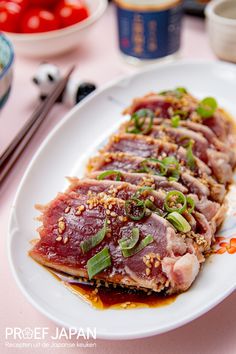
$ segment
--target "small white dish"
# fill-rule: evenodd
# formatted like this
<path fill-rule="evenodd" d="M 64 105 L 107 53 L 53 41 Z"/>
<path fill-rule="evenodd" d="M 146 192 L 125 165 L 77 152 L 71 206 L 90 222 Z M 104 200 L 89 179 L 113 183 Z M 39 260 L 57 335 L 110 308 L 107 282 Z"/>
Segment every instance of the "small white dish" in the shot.
<path fill-rule="evenodd" d="M 234 116 L 236 116 L 235 98 L 236 86 L 236 68 L 229 64 L 213 62 L 206 63 L 188 62 L 179 62 L 170 64 L 154 66 L 151 70 L 141 72 L 108 85 L 104 88 L 96 91 L 69 112 L 66 116 L 49 135 L 41 146 L 32 160 L 21 182 L 12 207 L 9 226 L 8 251 L 11 268 L 18 285 L 32 305 L 56 323 L 64 327 L 73 327 L 77 329 L 96 328 L 97 338 L 110 339 L 131 339 L 145 337 L 165 332 L 189 322 L 205 313 L 229 295 L 236 287 L 236 254 L 213 255 L 208 259 L 192 287 L 185 293 L 179 295 L 174 302 L 166 306 L 154 308 L 145 308 L 126 310 L 96 310 L 73 294 L 47 271 L 28 256 L 28 252 L 31 247 L 30 241 L 38 236 L 36 230 L 39 225 L 35 218 L 39 215 L 34 207 L 35 203 L 44 204 L 54 198 L 58 192 L 63 190 L 66 185 L 65 176 L 82 176 L 85 163 L 91 155 L 94 155 L 104 141 L 118 126 L 124 118 L 121 113 L 134 97 L 142 95 L 150 91 L 159 91 L 181 86 L 188 88 L 190 92 L 200 98 L 211 95 Z M 236 188 L 233 186 L 228 196 L 230 205 L 224 225 L 219 234 L 228 238 L 236 234 Z"/>
<path fill-rule="evenodd" d="M 15 52 L 21 55 L 38 58 L 43 58 L 61 54 L 71 50 L 79 46 L 80 43 L 86 40 L 86 36 L 92 24 L 100 18 L 106 9 L 107 5 L 107 0 L 86 0 L 86 5 L 88 6 L 90 14 L 88 18 L 74 25 L 57 30 L 34 34 L 23 34 L 6 32 L 14 47 Z"/>
<path fill-rule="evenodd" d="M 236 0 L 216 0 L 210 2 L 206 7 L 205 12 L 207 20 L 207 27 L 211 46 L 214 52 L 220 59 L 232 62 L 236 62 Z"/>

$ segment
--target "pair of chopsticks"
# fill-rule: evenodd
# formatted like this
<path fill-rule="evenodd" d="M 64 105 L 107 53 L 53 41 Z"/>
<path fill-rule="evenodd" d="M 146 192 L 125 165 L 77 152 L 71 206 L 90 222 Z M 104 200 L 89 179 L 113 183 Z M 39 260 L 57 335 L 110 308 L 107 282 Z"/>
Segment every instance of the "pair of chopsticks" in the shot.
<path fill-rule="evenodd" d="M 21 155 L 41 124 L 42 124 L 50 110 L 51 110 L 57 100 L 63 92 L 72 73 L 75 67 L 76 66 L 72 66 L 68 71 L 66 75 L 56 84 L 52 91 L 48 96 L 35 110 L 29 119 L 24 125 L 17 135 L 5 150 L 0 156 L 0 185 L 7 176 L 15 163 Z"/>

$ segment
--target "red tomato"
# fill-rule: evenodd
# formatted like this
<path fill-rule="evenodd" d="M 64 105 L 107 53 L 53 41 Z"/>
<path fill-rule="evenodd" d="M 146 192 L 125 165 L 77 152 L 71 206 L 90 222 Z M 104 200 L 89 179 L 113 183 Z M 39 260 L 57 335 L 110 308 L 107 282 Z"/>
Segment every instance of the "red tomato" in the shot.
<path fill-rule="evenodd" d="M 35 7 L 39 7 L 50 8 L 48 7 L 52 8 L 50 7 L 55 6 L 59 3 L 59 0 L 30 0 L 30 4 Z"/>
<path fill-rule="evenodd" d="M 34 8 L 27 10 L 23 17 L 21 23 L 21 31 L 24 33 L 34 33 L 45 32 L 55 30 L 59 28 L 59 23 L 54 14 L 51 12 L 42 8 Z"/>
<path fill-rule="evenodd" d="M 5 1 L 0 1 L 0 31 L 14 32 L 18 32 L 18 27 L 20 19 L 21 19 L 22 11 L 21 7 L 17 4 L 13 2 Z"/>
<path fill-rule="evenodd" d="M 59 4 L 56 10 L 56 15 L 60 22 L 62 27 L 66 27 L 72 25 L 81 21 L 85 19 L 89 16 L 89 14 L 88 10 L 83 1 L 79 0 L 62 0 Z"/>
<path fill-rule="evenodd" d="M 25 10 L 29 5 L 30 0 L 11 0 L 9 1 L 17 4 L 20 6 L 22 10 Z"/>

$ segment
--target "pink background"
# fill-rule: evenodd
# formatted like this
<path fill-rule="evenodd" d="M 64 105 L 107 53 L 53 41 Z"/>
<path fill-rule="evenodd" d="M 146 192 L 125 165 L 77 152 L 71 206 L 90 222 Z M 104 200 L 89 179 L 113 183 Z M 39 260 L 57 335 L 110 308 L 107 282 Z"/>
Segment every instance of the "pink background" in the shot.
<path fill-rule="evenodd" d="M 0 331 L 1 353 L 41 353 L 45 352 L 66 353 L 83 353 L 88 352 L 102 354 L 133 353 L 194 354 L 231 354 L 236 353 L 236 308 L 235 304 L 236 294 L 234 293 L 218 306 L 200 318 L 183 327 L 165 334 L 145 339 L 129 341 L 96 341 L 96 348 L 48 349 L 37 348 L 33 349 L 10 349 L 5 347 L 5 327 L 49 327 L 52 334 L 55 330 L 55 324 L 42 315 L 30 305 L 17 287 L 9 268 L 6 246 L 8 219 L 13 198 L 22 176 L 29 162 L 39 145 L 51 129 L 64 115 L 66 108 L 58 105 L 53 110 L 28 147 L 23 157 L 19 160 L 14 169 L 0 189 L 0 259 L 1 293 Z M 77 50 L 62 57 L 53 58 L 53 62 L 65 69 L 72 63 L 76 63 L 79 75 L 84 79 L 88 79 L 100 85 L 110 80 L 133 72 L 139 69 L 126 65 L 120 57 L 117 48 L 116 29 L 114 9 L 111 5 L 102 18 L 91 30 L 87 42 Z M 7 145 L 17 132 L 24 122 L 29 116 L 37 100 L 37 90 L 30 81 L 35 71 L 39 61 L 16 57 L 15 64 L 15 73 L 13 90 L 7 105 L 0 114 L 0 152 Z M 181 54 L 182 58 L 216 60 L 209 47 L 203 20 L 187 17 L 184 21 L 183 37 Z"/>

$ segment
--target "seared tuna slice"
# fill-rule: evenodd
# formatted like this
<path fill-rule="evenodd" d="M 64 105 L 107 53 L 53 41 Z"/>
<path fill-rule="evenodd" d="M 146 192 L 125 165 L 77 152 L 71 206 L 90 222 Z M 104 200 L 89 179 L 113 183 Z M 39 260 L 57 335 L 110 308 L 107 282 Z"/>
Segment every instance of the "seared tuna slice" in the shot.
<path fill-rule="evenodd" d="M 126 200 L 135 197 L 145 201 L 149 200 L 157 209 L 158 215 L 164 216 L 166 212 L 164 205 L 166 194 L 166 190 L 158 190 L 158 191 L 140 188 L 127 182 L 123 182 L 107 180 L 84 179 L 80 180 L 76 178 L 70 178 L 71 183 L 68 189 L 69 192 L 73 191 L 79 194 L 92 196 L 100 193 L 104 193 L 110 196 Z M 195 210 L 190 214 L 187 212 L 182 213 L 192 227 L 192 231 L 196 231 L 198 227 L 195 217 L 196 212 L 203 214 L 206 219 L 206 224 L 209 224 L 206 230 L 212 230 L 211 237 L 207 233 L 207 245 L 205 245 L 205 250 L 210 247 L 213 234 L 218 226 L 214 221 L 217 214 L 218 219 L 218 212 L 220 208 L 219 204 L 211 201 L 206 198 L 199 199 L 197 195 L 191 194 L 187 195 L 194 201 L 195 206 Z M 204 236 L 204 229 L 201 235 Z"/>
<path fill-rule="evenodd" d="M 161 160 L 167 156 L 172 156 L 174 155 L 179 162 L 181 169 L 183 170 L 191 168 L 188 158 L 187 150 L 182 147 L 178 147 L 176 144 L 172 144 L 164 142 L 144 136 L 140 135 L 129 134 L 113 135 L 108 143 L 102 151 L 117 152 L 125 152 L 137 156 L 142 156 L 145 158 L 156 158 Z M 214 176 L 219 179 L 226 184 L 227 182 L 231 181 L 232 177 L 232 171 L 230 165 L 227 165 L 228 168 L 225 168 L 224 160 L 218 159 L 213 162 L 214 170 L 209 168 L 206 164 L 195 156 L 193 156 L 194 162 L 193 171 L 195 176 L 214 182 Z M 227 175 L 221 174 L 220 169 L 224 165 L 224 170 L 229 173 Z M 217 176 L 211 175 L 217 169 Z"/>
<path fill-rule="evenodd" d="M 173 116 L 176 112 L 181 111 L 185 119 L 205 125 L 211 129 L 221 141 L 227 141 L 228 136 L 230 135 L 233 129 L 233 125 L 231 120 L 225 112 L 221 109 L 217 109 L 213 116 L 203 119 L 199 116 L 196 110 L 199 104 L 199 101 L 189 94 L 184 93 L 179 95 L 175 95 L 173 90 L 168 92 L 163 95 L 151 93 L 140 98 L 135 98 L 131 106 L 127 108 L 124 112 L 126 114 L 132 114 L 140 109 L 145 108 L 151 109 L 157 117 L 165 118 L 169 118 Z"/>
<path fill-rule="evenodd" d="M 232 155 L 227 154 L 218 151 L 209 147 L 208 141 L 200 134 L 188 129 L 179 127 L 176 128 L 168 126 L 162 125 L 154 125 L 148 135 L 149 136 L 154 138 L 154 139 L 176 144 L 180 146 L 186 147 L 191 140 L 192 142 L 192 148 L 194 155 L 207 164 L 212 170 L 218 181 L 222 183 L 226 183 L 232 180 L 233 172 L 232 167 L 230 164 Z"/>
<path fill-rule="evenodd" d="M 195 279 L 199 271 L 199 262 L 197 257 L 194 253 L 193 243 L 187 242 L 181 237 L 177 236 L 173 228 L 165 219 L 154 214 L 139 221 L 130 220 L 125 213 L 124 201 L 105 195 L 95 198 L 72 192 L 60 195 L 42 209 L 41 221 L 42 225 L 39 230 L 40 239 L 29 253 L 32 258 L 44 265 L 75 276 L 89 277 L 89 267 L 91 263 L 91 258 L 98 254 L 106 252 L 105 264 L 96 263 L 99 268 L 91 278 L 103 280 L 110 283 L 116 283 L 143 288 L 159 291 L 165 290 L 170 293 L 187 290 Z M 138 246 L 149 234 L 150 243 L 137 252 L 125 257 L 118 241 L 129 238 L 135 228 L 139 232 Z M 82 245 L 86 240 L 91 246 L 90 239 L 105 227 L 105 234 L 103 239 L 93 247 L 82 251 Z M 172 264 L 172 272 L 167 271 L 166 264 L 169 260 Z M 147 263 L 147 259 L 152 261 Z"/>
<path fill-rule="evenodd" d="M 117 171 L 113 171 L 116 173 L 111 173 L 104 176 L 104 171 L 97 171 L 89 173 L 88 176 L 90 178 L 100 179 L 98 178 L 103 175 L 104 180 L 117 180 L 117 172 L 121 181 L 130 183 L 139 186 L 139 187 L 148 186 L 158 190 L 158 189 L 162 189 L 166 191 L 176 190 L 180 191 L 185 194 L 189 191 L 185 186 L 178 182 L 169 180 L 163 176 L 152 175 L 144 173 L 133 173 Z"/>
<path fill-rule="evenodd" d="M 162 159 L 167 156 L 173 156 L 182 164 L 189 168 L 188 164 L 187 151 L 182 147 L 178 147 L 178 145 L 165 142 L 155 139 L 141 135 L 127 134 L 120 134 L 118 135 L 113 135 L 111 138 L 109 143 L 104 147 L 103 152 L 122 152 L 146 158 L 155 158 Z M 196 157 L 194 157 L 195 161 L 194 168 L 194 172 L 200 177 L 205 174 L 209 175 L 211 174 L 211 170 L 206 164 Z"/>
<path fill-rule="evenodd" d="M 188 120 L 181 119 L 179 122 L 179 127 L 187 128 L 187 129 L 200 134 L 208 141 L 208 148 L 211 148 L 215 150 L 223 152 L 227 155 L 232 166 L 235 166 L 236 160 L 236 152 L 231 148 L 235 148 L 235 141 L 234 137 L 231 132 L 228 136 L 227 141 L 221 142 L 216 135 L 208 126 Z M 170 119 L 159 118 L 155 117 L 153 121 L 153 128 L 161 126 L 167 127 L 172 127 L 172 123 Z M 130 129 L 133 125 L 133 121 L 131 120 L 121 125 L 120 132 L 125 132 Z M 146 123 L 144 127 L 146 127 Z"/>
<path fill-rule="evenodd" d="M 88 174 L 95 171 L 108 170 L 117 170 L 126 172 L 130 173 L 135 172 L 142 171 L 143 167 L 143 163 L 144 159 L 139 157 L 124 153 L 119 152 L 117 153 L 105 153 L 91 159 L 88 165 Z M 188 188 L 189 192 L 197 194 L 200 198 L 204 196 L 208 196 L 213 200 L 217 201 L 221 201 L 224 196 L 226 191 L 224 185 L 218 184 L 208 176 L 208 180 L 204 179 L 197 178 L 192 175 L 187 171 L 184 172 L 180 171 L 180 182 L 182 182 L 184 186 Z M 149 161 L 145 163 L 148 167 L 152 176 L 155 172 L 155 166 L 156 166 L 154 162 Z"/>
<path fill-rule="evenodd" d="M 132 105 L 125 110 L 123 114 L 130 114 L 130 115 L 142 108 L 149 109 L 155 112 L 156 116 L 159 116 L 165 118 L 169 118 L 171 115 L 173 108 L 177 109 L 177 100 L 175 103 L 172 97 L 168 100 L 165 96 L 158 95 L 155 93 L 151 93 L 141 98 L 134 99 Z"/>

